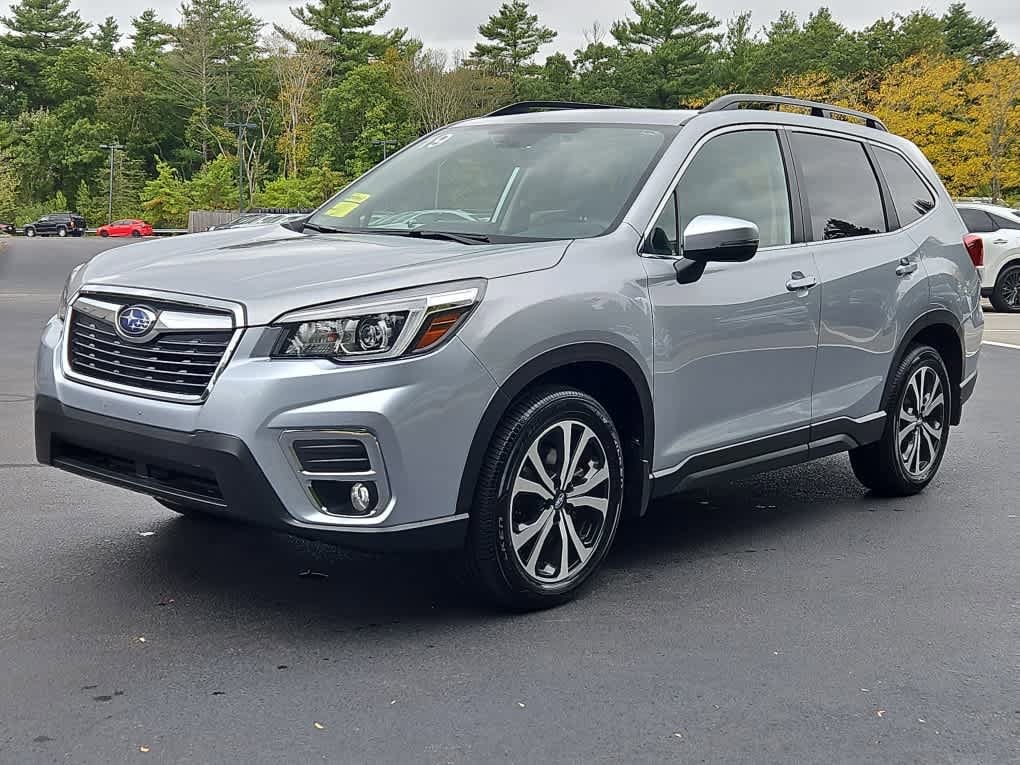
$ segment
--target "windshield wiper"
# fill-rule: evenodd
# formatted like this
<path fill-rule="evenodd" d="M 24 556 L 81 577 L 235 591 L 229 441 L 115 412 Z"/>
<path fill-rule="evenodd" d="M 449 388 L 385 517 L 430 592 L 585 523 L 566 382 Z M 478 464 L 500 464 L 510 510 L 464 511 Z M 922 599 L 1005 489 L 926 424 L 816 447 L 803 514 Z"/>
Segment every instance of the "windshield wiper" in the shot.
<path fill-rule="evenodd" d="M 303 229 L 310 229 L 319 233 L 338 234 L 343 234 L 358 233 L 352 230 L 325 226 L 317 224 L 306 222 L 303 225 Z"/>
<path fill-rule="evenodd" d="M 398 232 L 407 237 L 441 240 L 447 240 L 457 242 L 464 244 L 483 244 L 492 243 L 488 235 L 472 233 L 462 233 L 432 230 L 417 229 L 413 229 L 406 232 Z"/>

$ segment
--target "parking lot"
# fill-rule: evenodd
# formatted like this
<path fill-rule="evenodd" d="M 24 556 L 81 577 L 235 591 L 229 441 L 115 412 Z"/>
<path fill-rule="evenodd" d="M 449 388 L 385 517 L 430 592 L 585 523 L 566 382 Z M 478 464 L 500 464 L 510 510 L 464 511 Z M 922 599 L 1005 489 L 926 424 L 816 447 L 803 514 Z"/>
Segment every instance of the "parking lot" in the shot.
<path fill-rule="evenodd" d="M 435 557 L 366 556 L 230 524 L 182 520 L 149 499 L 34 464 L 32 425 L 33 358 L 37 339 L 71 267 L 114 243 L 95 240 L 18 240 L 0 242 L 0 676 L 0 762 L 310 762 L 1017 762 L 1020 749 L 1020 455 L 1018 397 L 1020 374 L 1020 317 L 989 313 L 979 382 L 935 483 L 920 497 L 886 501 L 871 497 L 856 483 L 844 455 L 660 502 L 643 522 L 624 530 L 597 582 L 579 600 L 550 612 L 510 616 L 479 607 Z"/>

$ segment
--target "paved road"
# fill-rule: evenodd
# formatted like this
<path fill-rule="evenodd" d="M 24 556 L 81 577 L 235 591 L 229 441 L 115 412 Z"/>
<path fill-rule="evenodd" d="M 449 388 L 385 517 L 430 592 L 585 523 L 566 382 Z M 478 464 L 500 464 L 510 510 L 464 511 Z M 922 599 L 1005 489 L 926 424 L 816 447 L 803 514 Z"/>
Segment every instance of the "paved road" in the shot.
<path fill-rule="evenodd" d="M 0 762 L 713 762 L 846 762 L 995 763 L 1020 761 L 1020 563 L 1020 444 L 1016 437 L 1020 350 L 986 347 L 978 390 L 936 482 L 923 497 L 893 501 L 870 499 L 853 480 L 844 458 L 834 458 L 666 502 L 620 540 L 597 584 L 583 599 L 551 612 L 512 617 L 480 609 L 441 573 L 440 560 L 353 556 L 325 546 L 252 530 L 177 519 L 148 499 L 31 465 L 31 361 L 37 330 L 50 313 L 67 269 L 107 243 L 17 241 L 0 259 L 0 538 Z M 328 579 L 300 578 L 306 569 L 328 574 Z"/>

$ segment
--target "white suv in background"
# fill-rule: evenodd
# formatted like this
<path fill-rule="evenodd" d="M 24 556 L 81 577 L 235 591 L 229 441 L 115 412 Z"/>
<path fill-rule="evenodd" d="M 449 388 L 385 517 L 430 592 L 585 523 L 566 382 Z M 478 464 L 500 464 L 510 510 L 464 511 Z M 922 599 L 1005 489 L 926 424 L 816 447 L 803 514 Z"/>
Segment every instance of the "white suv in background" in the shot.
<path fill-rule="evenodd" d="M 983 242 L 984 265 L 978 269 L 982 279 L 982 296 L 989 298 L 995 310 L 1002 312 L 1020 312 L 1020 213 L 1007 207 L 977 203 L 958 204 L 962 218 L 970 233 L 980 236 Z"/>

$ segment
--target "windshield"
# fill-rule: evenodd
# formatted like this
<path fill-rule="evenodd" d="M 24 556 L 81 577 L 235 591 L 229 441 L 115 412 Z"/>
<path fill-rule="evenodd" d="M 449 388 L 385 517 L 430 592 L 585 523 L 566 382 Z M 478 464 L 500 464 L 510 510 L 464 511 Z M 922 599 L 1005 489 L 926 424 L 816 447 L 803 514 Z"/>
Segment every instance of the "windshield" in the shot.
<path fill-rule="evenodd" d="M 676 128 L 583 124 L 534 123 L 511 125 L 490 124 L 461 126 L 438 132 L 398 154 L 338 194 L 308 220 L 313 228 L 374 233 L 397 233 L 421 230 L 480 235 L 486 242 L 584 238 L 602 235 L 616 227 Z"/>

